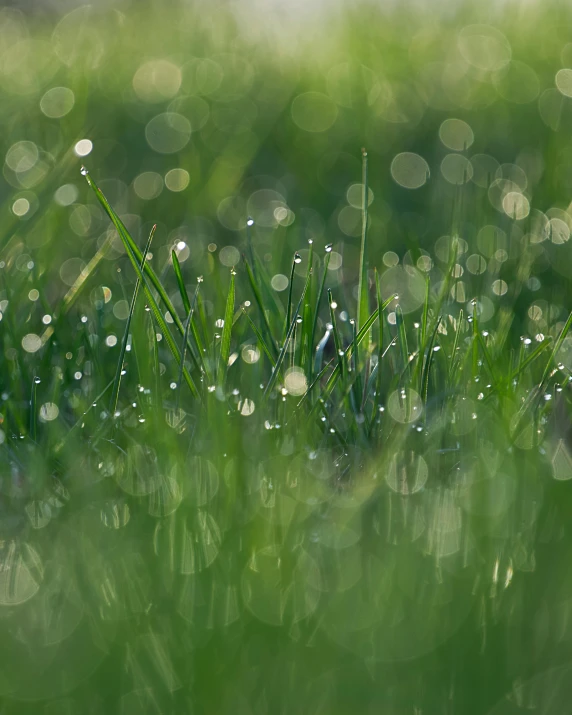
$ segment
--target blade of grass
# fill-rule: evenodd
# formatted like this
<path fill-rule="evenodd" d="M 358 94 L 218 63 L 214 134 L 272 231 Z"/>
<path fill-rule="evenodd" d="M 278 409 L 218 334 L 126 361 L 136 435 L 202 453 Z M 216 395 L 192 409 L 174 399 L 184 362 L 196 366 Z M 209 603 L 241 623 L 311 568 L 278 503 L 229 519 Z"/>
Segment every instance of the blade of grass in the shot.
<path fill-rule="evenodd" d="M 366 320 L 369 313 L 368 282 L 367 269 L 367 240 L 368 218 L 369 193 L 368 184 L 368 159 L 366 150 L 362 147 L 362 226 L 361 237 L 359 278 L 358 291 L 358 306 L 357 323 L 358 329 L 361 329 Z"/>
<path fill-rule="evenodd" d="M 290 278 L 288 298 L 287 305 L 286 320 L 284 326 L 284 330 L 283 341 L 291 323 L 292 306 L 293 298 L 293 288 L 295 272 L 295 267 L 301 260 L 300 254 L 296 252 L 293 258 L 292 263 Z"/>
<path fill-rule="evenodd" d="M 324 291 L 331 254 L 332 248 L 331 244 L 326 245 L 326 253 L 324 261 L 324 267 L 314 309 L 314 318 L 312 323 L 312 327 L 310 335 L 310 354 L 314 344 L 316 330 L 319 317 L 319 310 Z M 309 382 L 311 381 L 312 373 L 309 373 Z"/>
<path fill-rule="evenodd" d="M 424 403 L 427 404 L 428 395 L 429 377 L 435 351 L 434 350 L 436 340 L 441 319 L 439 318 L 433 330 L 428 344 L 422 371 L 421 382 L 421 397 Z"/>
<path fill-rule="evenodd" d="M 546 364 L 540 383 L 540 389 L 542 390 L 549 376 L 550 368 L 572 325 L 572 312 L 571 312 L 558 337 L 555 343 L 552 351 Z"/>
<path fill-rule="evenodd" d="M 261 315 L 266 333 L 267 333 L 267 341 L 269 346 L 272 346 L 273 352 L 276 356 L 276 346 L 273 338 L 272 333 L 261 296 L 260 292 L 251 267 L 249 263 L 243 255 L 243 257 L 249 282 Z"/>
<path fill-rule="evenodd" d="M 141 279 L 145 294 L 151 310 L 172 354 L 178 365 L 181 358 L 178 348 L 171 334 L 150 288 L 147 283 L 147 276 L 167 307 L 179 332 L 184 337 L 184 328 L 165 290 L 157 278 L 155 273 L 146 261 L 141 265 L 145 266 L 142 271 L 140 267 L 143 256 L 123 224 L 85 168 L 82 172 L 118 232 L 133 266 L 137 274 Z M 199 393 L 188 371 L 183 368 L 185 380 L 194 397 L 199 397 Z"/>
<path fill-rule="evenodd" d="M 191 310 L 191 306 L 187 291 L 184 284 L 181 267 L 176 251 L 173 249 L 171 253 L 172 262 L 176 278 L 177 283 L 182 300 L 187 317 Z"/>
<path fill-rule="evenodd" d="M 510 379 L 512 380 L 519 376 L 524 370 L 527 367 L 538 357 L 551 344 L 551 340 L 545 340 L 539 344 L 526 358 L 520 361 L 518 366 L 510 375 Z"/>
<path fill-rule="evenodd" d="M 246 311 L 244 307 L 242 307 L 242 310 L 258 340 L 264 352 L 268 358 L 272 366 L 275 368 L 276 362 L 262 334 L 256 325 L 252 320 Z"/>
<path fill-rule="evenodd" d="M 385 301 L 379 308 L 375 310 L 365 323 L 363 327 L 358 331 L 357 338 L 358 347 L 366 336 L 372 325 L 378 317 L 380 310 L 383 311 L 397 297 L 393 295 Z M 341 372 L 339 360 L 331 374 L 321 395 L 322 398 L 325 394 L 328 397 L 340 376 Z M 303 403 L 310 393 L 312 389 L 319 381 L 327 369 L 333 364 L 333 359 L 315 379 L 301 398 L 296 407 L 297 410 Z M 345 358 L 351 357 L 353 351 L 354 343 L 352 342 L 346 349 L 344 353 Z M 313 414 L 314 408 L 311 411 Z"/>
<path fill-rule="evenodd" d="M 141 279 L 137 276 L 135 287 L 133 293 L 129 312 L 126 323 L 116 370 L 110 403 L 110 415 L 115 415 L 117 407 L 122 374 L 129 335 L 130 328 L 133 315 L 141 283 Z M 143 254 L 142 263 L 146 262 L 146 257 L 149 251 L 157 227 L 155 224 L 151 230 Z M 140 267 L 142 275 L 143 269 L 143 264 Z"/>
<path fill-rule="evenodd" d="M 226 375 L 230 353 L 231 336 L 233 323 L 235 298 L 235 279 L 236 271 L 231 268 L 230 282 L 226 304 L 220 352 L 220 359 L 217 372 L 217 380 L 219 385 L 223 386 Z"/>
<path fill-rule="evenodd" d="M 196 305 L 200 287 L 200 282 L 198 282 L 195 291 L 192 304 L 189 309 L 189 311 L 185 325 L 185 334 L 183 342 L 183 347 L 177 383 L 177 394 L 176 405 L 178 410 L 180 405 L 181 389 L 183 378 L 183 368 L 185 364 L 186 354 L 189 343 L 188 339 L 193 317 L 194 310 Z"/>
<path fill-rule="evenodd" d="M 311 274 L 310 274 L 307 279 L 300 299 L 294 312 L 284 343 L 276 361 L 276 363 L 272 370 L 271 376 L 263 393 L 263 399 L 265 399 L 276 382 L 280 368 L 284 359 L 285 358 L 290 340 L 296 325 L 296 320 L 310 282 Z"/>

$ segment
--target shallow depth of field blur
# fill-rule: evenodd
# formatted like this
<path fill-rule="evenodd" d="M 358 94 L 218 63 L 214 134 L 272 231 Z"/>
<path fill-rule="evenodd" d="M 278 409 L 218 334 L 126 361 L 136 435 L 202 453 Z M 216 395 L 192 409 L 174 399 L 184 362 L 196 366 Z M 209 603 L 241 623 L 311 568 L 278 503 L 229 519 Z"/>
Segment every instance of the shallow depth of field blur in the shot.
<path fill-rule="evenodd" d="M 572 432 L 570 401 L 572 366 L 572 9 L 564 3 L 431 3 L 119 2 L 86 5 L 26 2 L 0 9 L 0 508 L 0 713 L 138 713 L 470 715 L 557 714 L 570 710 L 572 663 Z"/>

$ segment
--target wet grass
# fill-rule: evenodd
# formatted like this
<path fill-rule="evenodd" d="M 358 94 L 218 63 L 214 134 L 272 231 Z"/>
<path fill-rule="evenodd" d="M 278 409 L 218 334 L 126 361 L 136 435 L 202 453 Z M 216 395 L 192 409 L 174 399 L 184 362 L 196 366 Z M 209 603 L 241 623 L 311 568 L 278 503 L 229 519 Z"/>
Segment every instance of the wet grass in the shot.
<path fill-rule="evenodd" d="M 353 713 L 505 715 L 566 712 L 570 700 L 572 496 L 570 238 L 572 219 L 567 190 L 568 42 L 563 14 L 499 11 L 495 27 L 483 26 L 467 7 L 438 26 L 404 10 L 364 22 L 330 20 L 331 43 L 258 43 L 254 50 L 228 14 L 208 31 L 208 12 L 167 16 L 151 6 L 110 18 L 85 8 L 37 29 L 17 11 L 3 10 L 0 115 L 6 129 L 0 281 L 0 696 L 2 713 Z M 49 36 L 60 75 L 32 61 Z M 121 47 L 112 42 L 117 21 L 130 28 Z"/>

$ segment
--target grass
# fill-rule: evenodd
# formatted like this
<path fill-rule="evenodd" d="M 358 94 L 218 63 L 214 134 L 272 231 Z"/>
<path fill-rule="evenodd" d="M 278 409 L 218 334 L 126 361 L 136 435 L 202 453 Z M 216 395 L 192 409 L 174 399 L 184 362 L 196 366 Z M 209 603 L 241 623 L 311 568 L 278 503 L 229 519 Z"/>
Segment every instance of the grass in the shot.
<path fill-rule="evenodd" d="M 13 189 L 5 202 L 0 257 L 0 700 L 3 713 L 61 712 L 176 713 L 484 713 L 563 712 L 568 708 L 571 586 L 569 580 L 572 459 L 570 392 L 572 346 L 568 257 L 571 222 L 560 153 L 569 143 L 565 121 L 555 127 L 553 80 L 566 52 L 564 31 L 535 9 L 497 19 L 500 30 L 475 29 L 467 7 L 437 27 L 405 12 L 332 26 L 333 42 L 295 48 L 315 63 L 297 77 L 293 47 L 285 57 L 259 46 L 247 53 L 245 39 L 225 14 L 217 38 L 182 22 L 175 38 L 151 7 L 124 16 L 133 29 L 157 24 L 145 53 L 130 31 L 122 48 L 111 44 L 112 19 L 71 14 L 89 38 L 81 58 L 67 65 L 73 32 L 49 35 L 64 69 L 56 80 L 73 88 L 77 106 L 60 120 L 32 119 L 20 135 L 9 125 L 4 176 Z M 202 110 L 209 118 L 177 152 L 160 151 L 170 132 L 147 129 L 172 103 L 196 123 Z M 437 45 L 448 47 L 463 80 L 444 72 L 444 90 L 429 92 Z M 480 38 L 517 63 L 487 71 L 472 54 Z M 82 171 L 69 146 L 89 134 L 95 142 Z M 186 169 L 191 184 L 183 192 L 169 189 L 169 171 Z M 18 71 L 24 87 L 43 80 L 35 63 Z M 2 91 L 21 113 L 26 105 L 5 77 Z M 169 60 L 142 82 L 151 51 Z M 4 11 L 13 32 L 30 24 L 17 13 Z M 250 124 L 244 131 L 230 131 L 226 111 Z M 331 61 L 340 47 L 352 56 L 345 70 Z M 554 42 L 529 45 L 529 36 L 548 37 Z M 192 36 L 202 60 L 187 55 Z M 181 88 L 168 95 L 181 66 Z M 404 86 L 399 72 L 418 78 Z"/>

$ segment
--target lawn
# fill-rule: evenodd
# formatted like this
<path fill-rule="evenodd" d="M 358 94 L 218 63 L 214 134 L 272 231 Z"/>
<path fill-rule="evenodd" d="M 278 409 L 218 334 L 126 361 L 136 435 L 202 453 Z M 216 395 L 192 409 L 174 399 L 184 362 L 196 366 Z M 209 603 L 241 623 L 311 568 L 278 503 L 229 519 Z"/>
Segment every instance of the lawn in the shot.
<path fill-rule="evenodd" d="M 0 147 L 4 162 L 0 198 L 0 712 L 11 715 L 97 713 L 496 715 L 567 713 L 571 694 L 572 432 L 570 402 L 572 366 L 572 172 L 572 12 L 562 4 L 419 6 L 278 7 L 117 2 L 108 7 L 0 9 Z"/>

